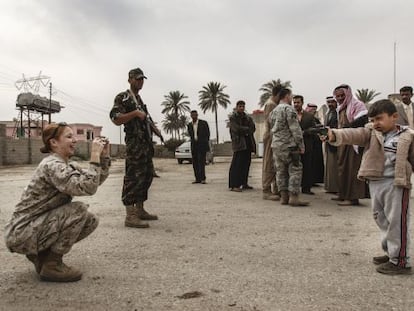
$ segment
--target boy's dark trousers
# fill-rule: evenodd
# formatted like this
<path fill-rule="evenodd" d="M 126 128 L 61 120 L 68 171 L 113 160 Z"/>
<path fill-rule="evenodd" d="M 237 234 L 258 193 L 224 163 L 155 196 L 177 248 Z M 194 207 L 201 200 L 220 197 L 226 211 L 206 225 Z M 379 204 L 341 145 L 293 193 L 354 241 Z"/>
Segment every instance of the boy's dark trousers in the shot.
<path fill-rule="evenodd" d="M 371 201 L 373 212 L 373 216 L 381 232 L 382 240 L 382 247 L 389 257 L 392 263 L 401 267 L 410 267 L 409 258 L 410 253 L 409 248 L 410 243 L 409 226 L 409 207 L 410 189 L 394 186 L 394 178 L 385 178 L 368 182 L 371 196 Z"/>

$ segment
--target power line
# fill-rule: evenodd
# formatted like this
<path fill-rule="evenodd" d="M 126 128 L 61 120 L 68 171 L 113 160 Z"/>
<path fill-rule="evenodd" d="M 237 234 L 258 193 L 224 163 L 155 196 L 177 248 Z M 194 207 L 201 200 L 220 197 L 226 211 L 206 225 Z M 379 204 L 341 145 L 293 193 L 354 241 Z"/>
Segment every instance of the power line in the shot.
<path fill-rule="evenodd" d="M 77 102 L 83 103 L 95 109 L 101 110 L 102 112 L 107 113 L 108 113 L 108 110 L 107 110 L 96 104 L 95 104 L 88 100 L 80 97 L 74 96 L 62 90 L 55 88 L 55 89 L 63 95 Z M 92 110 L 92 112 L 96 113 L 96 110 Z"/>
<path fill-rule="evenodd" d="M 65 99 L 58 95 L 57 95 L 54 97 L 62 99 L 60 100 L 65 103 L 65 107 L 68 108 L 72 108 L 72 107 L 82 111 L 100 115 L 105 116 L 103 115 L 107 116 L 108 114 L 109 113 L 105 110 L 106 111 L 98 111 L 93 108 L 94 107 L 89 108 L 89 107 L 75 101 Z M 71 109 L 67 109 L 65 110 L 69 110 Z"/>

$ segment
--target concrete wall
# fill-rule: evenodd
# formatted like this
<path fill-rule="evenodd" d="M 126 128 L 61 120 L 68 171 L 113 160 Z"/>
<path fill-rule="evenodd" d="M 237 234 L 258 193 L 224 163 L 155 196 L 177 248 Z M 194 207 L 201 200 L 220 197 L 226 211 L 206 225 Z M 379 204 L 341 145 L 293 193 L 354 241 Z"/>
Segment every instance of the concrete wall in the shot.
<path fill-rule="evenodd" d="M 0 166 L 11 165 L 36 164 L 40 162 L 48 154 L 43 154 L 38 150 L 44 145 L 40 139 L 15 139 L 0 137 Z M 91 142 L 78 142 L 76 146 L 75 157 L 76 157 L 82 160 L 89 160 L 91 147 Z M 111 157 L 123 158 L 125 154 L 125 146 L 121 145 L 111 144 Z"/>
<path fill-rule="evenodd" d="M 13 165 L 38 164 L 47 154 L 42 154 L 39 150 L 43 145 L 41 139 L 36 137 L 31 139 L 25 138 L 15 139 L 10 137 L 6 137 L 6 126 L 0 124 L 0 166 Z M 77 147 L 75 154 L 75 156 L 83 160 L 88 160 L 90 156 L 91 142 L 78 141 L 76 145 Z M 231 142 L 214 145 L 214 156 L 232 156 Z M 125 145 L 111 144 L 111 157 L 118 158 L 125 158 Z M 174 158 L 174 153 L 168 151 L 164 146 L 156 145 L 155 148 L 155 157 L 168 158 Z"/>
<path fill-rule="evenodd" d="M 25 138 L 17 139 L 7 138 L 0 138 L 4 142 L 2 143 L 3 147 L 2 158 L 3 165 L 35 164 L 38 163 L 46 156 L 39 151 L 39 150 L 43 145 L 40 139 L 30 138 L 32 139 Z"/>
<path fill-rule="evenodd" d="M 30 139 L 26 138 L 15 139 L 6 136 L 6 125 L 0 125 L 0 166 L 11 165 L 38 164 L 47 154 L 42 154 L 39 149 L 43 146 L 42 140 L 38 137 L 34 137 Z M 88 160 L 90 156 L 91 142 L 86 142 L 80 141 L 76 144 L 77 148 L 74 156 L 84 160 Z M 123 158 L 125 155 L 125 145 L 111 144 L 111 157 L 118 157 Z"/>

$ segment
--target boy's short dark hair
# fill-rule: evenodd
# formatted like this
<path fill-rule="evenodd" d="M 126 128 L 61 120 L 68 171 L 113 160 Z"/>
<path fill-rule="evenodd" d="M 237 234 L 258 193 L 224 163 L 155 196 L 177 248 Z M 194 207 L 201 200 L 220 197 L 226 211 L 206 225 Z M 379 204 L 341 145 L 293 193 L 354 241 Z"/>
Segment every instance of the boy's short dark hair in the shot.
<path fill-rule="evenodd" d="M 191 110 L 190 114 L 197 113 L 198 114 L 197 110 Z"/>
<path fill-rule="evenodd" d="M 413 88 L 410 86 L 405 86 L 400 89 L 400 93 L 405 92 L 411 92 L 409 93 L 413 94 Z"/>
<path fill-rule="evenodd" d="M 397 112 L 397 110 L 395 104 L 391 101 L 387 99 L 383 99 L 377 101 L 370 106 L 368 113 L 368 117 L 372 118 L 382 113 L 385 113 L 391 116 L 392 115 Z"/>
<path fill-rule="evenodd" d="M 245 106 L 246 105 L 245 101 L 241 100 L 240 100 L 236 102 L 236 106 L 240 106 L 241 105 Z"/>
<path fill-rule="evenodd" d="M 283 88 L 279 93 L 279 98 L 282 99 L 286 97 L 286 95 L 291 94 L 292 92 L 291 90 L 287 88 Z"/>

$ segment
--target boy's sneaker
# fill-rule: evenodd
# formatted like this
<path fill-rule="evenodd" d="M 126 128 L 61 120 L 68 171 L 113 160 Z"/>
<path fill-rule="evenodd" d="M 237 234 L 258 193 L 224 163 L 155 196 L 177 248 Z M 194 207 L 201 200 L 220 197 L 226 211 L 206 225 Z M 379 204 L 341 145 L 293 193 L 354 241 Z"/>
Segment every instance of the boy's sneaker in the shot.
<path fill-rule="evenodd" d="M 393 275 L 407 274 L 411 274 L 411 267 L 401 267 L 392 263 L 389 261 L 380 265 L 376 268 L 377 272 L 384 274 Z"/>
<path fill-rule="evenodd" d="M 386 255 L 382 255 L 384 256 L 373 257 L 373 263 L 376 265 L 378 265 L 386 263 L 389 261 L 389 257 Z"/>

